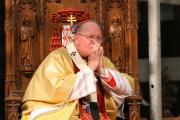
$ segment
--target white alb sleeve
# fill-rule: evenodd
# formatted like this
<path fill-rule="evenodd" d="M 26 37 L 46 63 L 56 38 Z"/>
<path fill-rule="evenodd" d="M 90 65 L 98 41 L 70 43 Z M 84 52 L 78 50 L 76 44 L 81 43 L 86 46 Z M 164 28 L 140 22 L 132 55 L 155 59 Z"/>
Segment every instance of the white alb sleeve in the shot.
<path fill-rule="evenodd" d="M 96 82 L 97 80 L 95 76 L 93 71 L 88 67 L 87 67 L 83 69 L 78 72 L 77 75 L 76 83 L 75 83 L 74 87 L 70 96 L 70 99 L 73 100 L 81 98 L 86 96 L 92 93 L 96 92 Z"/>

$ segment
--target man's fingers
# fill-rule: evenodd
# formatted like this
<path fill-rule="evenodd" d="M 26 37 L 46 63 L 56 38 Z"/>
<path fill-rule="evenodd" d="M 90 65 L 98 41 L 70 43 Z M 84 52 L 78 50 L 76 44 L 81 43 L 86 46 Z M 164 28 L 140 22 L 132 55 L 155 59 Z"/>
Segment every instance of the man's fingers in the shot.
<path fill-rule="evenodd" d="M 104 53 L 104 51 L 103 47 L 100 47 L 100 50 L 102 57 Z"/>

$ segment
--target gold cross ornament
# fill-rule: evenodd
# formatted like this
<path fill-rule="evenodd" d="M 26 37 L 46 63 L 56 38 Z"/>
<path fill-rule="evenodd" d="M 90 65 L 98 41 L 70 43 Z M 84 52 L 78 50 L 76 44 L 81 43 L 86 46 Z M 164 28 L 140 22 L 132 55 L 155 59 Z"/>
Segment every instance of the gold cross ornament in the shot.
<path fill-rule="evenodd" d="M 73 17 L 71 14 L 67 21 L 68 23 L 69 21 L 71 26 L 74 24 L 72 23 L 78 21 L 74 18 L 76 17 Z"/>

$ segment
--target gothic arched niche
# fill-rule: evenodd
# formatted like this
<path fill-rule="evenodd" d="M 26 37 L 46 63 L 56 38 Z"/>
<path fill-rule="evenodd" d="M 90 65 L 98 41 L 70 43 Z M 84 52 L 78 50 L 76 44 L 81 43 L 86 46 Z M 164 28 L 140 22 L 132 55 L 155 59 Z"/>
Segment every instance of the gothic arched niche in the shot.
<path fill-rule="evenodd" d="M 39 55 L 36 48 L 38 48 L 39 42 L 37 37 L 38 33 L 37 26 L 37 4 L 35 0 L 29 1 L 22 0 L 17 3 L 17 8 L 15 8 L 17 11 L 15 16 L 14 19 L 16 19 L 15 24 L 16 30 L 15 28 L 16 33 L 15 35 L 16 41 L 17 41 L 15 45 L 16 47 L 16 59 L 17 63 L 16 65 L 17 77 L 16 88 L 25 90 L 30 80 L 32 75 L 39 63 L 38 61 L 39 57 L 38 58 Z"/>
<path fill-rule="evenodd" d="M 117 16 L 115 16 L 109 21 L 111 21 L 109 31 L 109 47 L 110 57 L 113 63 L 114 63 L 118 70 L 122 71 L 123 73 L 125 70 L 125 41 L 124 28 L 123 23 L 122 25 L 123 20 Z"/>

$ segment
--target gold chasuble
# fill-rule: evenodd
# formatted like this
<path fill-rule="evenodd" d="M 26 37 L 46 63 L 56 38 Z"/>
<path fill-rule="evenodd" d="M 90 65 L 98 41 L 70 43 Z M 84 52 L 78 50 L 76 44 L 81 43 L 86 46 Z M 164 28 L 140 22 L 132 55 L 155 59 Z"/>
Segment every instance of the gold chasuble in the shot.
<path fill-rule="evenodd" d="M 74 71 L 74 67 L 71 56 L 69 54 L 67 50 L 67 49 L 62 47 L 50 53 L 44 60 L 40 65 L 34 74 L 28 86 L 23 99 L 22 111 L 22 120 L 75 120 L 79 120 L 79 104 L 78 100 L 70 100 L 70 95 L 73 89 L 77 76 Z M 116 105 L 112 97 L 107 94 L 106 93 L 104 97 L 105 99 L 105 104 L 108 115 L 111 120 L 115 120 L 116 118 L 116 114 L 117 110 Z M 114 69 L 115 69 L 113 64 L 112 64 L 108 58 L 104 57 L 103 60 L 103 66 L 107 68 Z M 133 79 L 130 76 L 126 75 L 128 79 L 129 80 L 132 87 L 134 87 Z M 44 111 L 39 114 L 34 118 L 33 119 L 33 114 L 37 114 L 38 110 Z"/>

